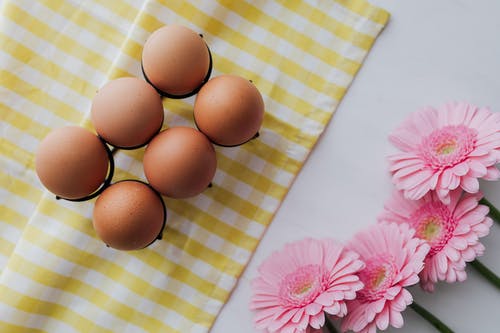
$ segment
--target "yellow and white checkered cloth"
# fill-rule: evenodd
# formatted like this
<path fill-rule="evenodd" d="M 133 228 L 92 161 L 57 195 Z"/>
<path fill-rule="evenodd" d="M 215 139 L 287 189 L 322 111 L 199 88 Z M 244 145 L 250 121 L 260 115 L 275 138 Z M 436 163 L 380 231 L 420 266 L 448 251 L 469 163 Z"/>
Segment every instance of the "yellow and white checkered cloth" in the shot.
<path fill-rule="evenodd" d="M 362 0 L 312 1 L 216 1 L 124 0 L 120 1 L 90 0 L 3 0 L 0 21 L 0 113 L 1 117 L 0 198 L 0 332 L 206 332 L 211 326 L 293 181 L 388 18 L 388 13 Z M 217 148 L 218 167 L 212 188 L 189 200 L 166 200 L 169 213 L 164 239 L 141 251 L 121 252 L 108 248 L 95 236 L 91 222 L 93 202 L 77 203 L 57 200 L 42 187 L 34 171 L 34 156 L 38 143 L 54 128 L 77 123 L 90 129 L 89 112 L 91 101 L 97 89 L 111 79 L 123 76 L 141 76 L 140 59 L 143 43 L 155 29 L 174 22 L 188 26 L 203 35 L 213 54 L 215 74 L 232 73 L 251 79 L 264 96 L 266 114 L 260 138 L 237 148 Z M 144 179 L 141 161 L 144 149 L 133 151 L 119 151 L 116 155 L 117 170 L 114 179 Z M 192 126 L 193 97 L 186 100 L 164 100 L 166 128 L 181 125 Z"/>

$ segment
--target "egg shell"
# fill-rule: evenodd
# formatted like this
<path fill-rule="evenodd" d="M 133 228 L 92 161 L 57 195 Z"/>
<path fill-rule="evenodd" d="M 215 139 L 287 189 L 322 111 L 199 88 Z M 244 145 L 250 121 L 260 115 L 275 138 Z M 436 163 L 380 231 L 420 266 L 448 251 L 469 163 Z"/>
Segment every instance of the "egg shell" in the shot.
<path fill-rule="evenodd" d="M 214 143 L 225 146 L 233 146 L 242 144 L 253 138 L 258 132 L 262 124 L 264 113 L 264 103 L 261 95 L 257 88 L 248 80 L 235 75 L 223 75 L 210 79 L 201 89 L 196 98 L 194 108 L 194 116 L 197 127 L 201 131 Z"/>
<path fill-rule="evenodd" d="M 91 194 L 103 183 L 107 175 L 109 162 L 107 153 L 103 143 L 96 135 L 85 129 L 75 126 L 67 126 L 53 131 L 44 138 L 38 147 L 35 158 L 35 169 L 40 180 L 47 189 L 53 193 L 63 198 L 70 199 L 82 198 Z"/>
<path fill-rule="evenodd" d="M 143 158 L 144 171 L 149 183 L 159 192 L 169 197 L 176 198 L 185 198 L 194 196 L 200 193 L 208 187 L 215 173 L 217 164 L 215 151 L 212 145 L 204 135 L 195 129 L 187 127 L 175 127 L 163 131 L 154 138 L 147 147 Z"/>
<path fill-rule="evenodd" d="M 96 201 L 93 213 L 93 225 L 96 232 L 100 239 L 111 247 L 121 250 L 134 250 L 144 248 L 155 240 L 159 235 L 162 230 L 166 213 L 160 197 L 152 188 L 142 182 L 130 180 L 126 180 L 114 184 L 105 189 Z"/>
<path fill-rule="evenodd" d="M 128 148 L 138 147 L 145 144 L 159 131 L 163 123 L 164 111 L 160 95 L 156 92 L 154 88 L 146 82 L 140 79 L 132 77 L 123 77 L 109 82 L 98 91 L 92 102 L 91 113 L 91 120 L 97 132 L 104 140 L 112 145 L 119 147 Z"/>
<path fill-rule="evenodd" d="M 166 93 L 174 95 L 182 95 L 190 93 L 202 84 L 209 70 L 210 62 L 209 52 L 206 44 L 201 36 L 187 27 L 173 24 L 161 28 L 153 32 L 144 44 L 142 55 L 142 63 L 144 74 L 152 85 L 159 90 Z"/>

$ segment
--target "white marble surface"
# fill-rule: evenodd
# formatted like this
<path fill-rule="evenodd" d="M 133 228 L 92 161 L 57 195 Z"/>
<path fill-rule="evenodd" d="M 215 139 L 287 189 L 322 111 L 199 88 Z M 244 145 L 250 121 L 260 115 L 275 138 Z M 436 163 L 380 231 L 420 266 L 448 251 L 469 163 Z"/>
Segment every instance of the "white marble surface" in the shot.
<path fill-rule="evenodd" d="M 451 100 L 465 100 L 500 112 L 500 0 L 371 0 L 390 11 L 392 15 L 388 26 L 379 38 L 354 82 L 295 182 L 228 302 L 223 309 L 211 332 L 216 333 L 234 332 L 245 333 L 256 332 L 248 306 L 251 292 L 249 281 L 257 275 L 256 268 L 271 252 L 282 247 L 284 243 L 310 236 L 315 237 L 329 236 L 346 241 L 356 232 L 373 223 L 392 189 L 385 156 L 393 149 L 387 141 L 387 134 L 410 113 L 425 105 L 438 105 Z M 458 333 L 472 332 L 483 333 L 500 333 L 500 292 L 485 281 L 476 272 L 469 270 L 469 280 L 460 284 L 439 284 L 434 294 L 425 294 L 417 288 L 411 289 L 415 299 L 439 317 Z M 482 240 L 487 249 L 482 261 L 500 275 L 500 226 L 495 223 L 489 236 Z M 404 313 L 405 325 L 402 329 L 390 329 L 386 332 L 438 332 L 409 309 Z M 489 199 L 500 206 L 500 183 L 485 183 L 480 184 Z"/>

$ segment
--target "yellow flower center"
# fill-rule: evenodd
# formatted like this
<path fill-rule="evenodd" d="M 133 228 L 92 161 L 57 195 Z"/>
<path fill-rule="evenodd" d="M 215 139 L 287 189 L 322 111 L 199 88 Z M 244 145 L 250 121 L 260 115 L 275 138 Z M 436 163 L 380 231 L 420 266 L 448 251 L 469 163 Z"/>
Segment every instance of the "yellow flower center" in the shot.
<path fill-rule="evenodd" d="M 383 297 L 388 288 L 390 288 L 398 271 L 395 261 L 395 257 L 387 253 L 385 254 L 379 254 L 366 260 L 365 261 L 366 266 L 359 274 L 360 280 L 365 284 L 365 288 L 359 291 L 358 298 L 363 301 L 374 301 Z"/>
<path fill-rule="evenodd" d="M 297 296 L 299 296 L 309 291 L 312 287 L 313 283 L 312 281 L 308 282 L 304 281 L 305 282 L 301 285 L 296 285 L 292 291 L 293 294 Z"/>
<path fill-rule="evenodd" d="M 440 155 L 446 155 L 450 154 L 454 152 L 456 148 L 456 140 L 450 139 L 440 143 L 436 148 L 436 153 Z"/>
<path fill-rule="evenodd" d="M 385 267 L 382 266 L 378 268 L 378 269 L 374 274 L 372 278 L 372 288 L 378 288 L 383 281 L 384 283 L 384 279 L 386 278 L 386 271 Z"/>
<path fill-rule="evenodd" d="M 428 241 L 434 240 L 433 239 L 437 236 L 438 236 L 441 230 L 441 224 L 439 220 L 435 217 L 431 217 L 427 220 L 422 222 L 422 226 L 420 232 L 420 236 L 424 239 Z"/>
<path fill-rule="evenodd" d="M 453 212 L 445 205 L 438 201 L 434 201 L 425 204 L 413 212 L 409 220 L 412 226 L 416 231 L 416 236 L 427 241 L 431 247 L 431 248 L 427 256 L 430 257 L 441 251 L 453 234 L 458 222 L 454 219 Z"/>
<path fill-rule="evenodd" d="M 462 125 L 452 126 L 446 126 L 435 130 L 426 137 L 423 138 L 421 142 L 420 151 L 422 157 L 426 164 L 437 170 L 441 170 L 447 167 L 452 167 L 468 158 L 469 154 L 475 149 L 477 137 L 477 131 Z"/>
<path fill-rule="evenodd" d="M 279 294 L 282 306 L 289 307 L 302 307 L 312 302 L 320 293 L 326 289 L 325 278 L 326 276 L 321 266 L 312 264 L 297 268 L 296 270 L 286 275 L 281 281 Z"/>

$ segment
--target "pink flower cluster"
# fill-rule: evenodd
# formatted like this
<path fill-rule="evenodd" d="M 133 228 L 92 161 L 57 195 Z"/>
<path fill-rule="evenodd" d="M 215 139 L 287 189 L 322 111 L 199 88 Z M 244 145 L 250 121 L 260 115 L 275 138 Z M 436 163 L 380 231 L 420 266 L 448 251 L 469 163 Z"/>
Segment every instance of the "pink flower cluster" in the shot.
<path fill-rule="evenodd" d="M 406 224 L 387 224 L 383 223 L 374 225 L 367 230 L 358 234 L 345 247 L 331 239 L 316 240 L 311 238 L 288 244 L 281 250 L 274 253 L 262 263 L 259 269 L 260 276 L 252 282 L 254 293 L 249 307 L 256 311 L 255 320 L 257 328 L 272 332 L 285 332 L 289 333 L 312 332 L 324 326 L 326 314 L 339 318 L 345 317 L 342 326 L 343 330 L 351 329 L 357 332 L 375 332 L 376 328 L 385 329 L 390 325 L 400 328 L 403 324 L 402 312 L 412 301 L 412 295 L 404 288 L 418 282 L 418 276 L 430 247 L 425 241 L 415 237 L 415 231 Z"/>
<path fill-rule="evenodd" d="M 492 221 L 487 215 L 489 211 L 488 207 L 478 204 L 483 195 L 479 191 L 478 179 L 495 180 L 500 179 L 500 172 L 496 166 L 500 159 L 500 113 L 493 113 L 487 108 L 480 108 L 464 102 L 459 103 L 448 103 L 437 109 L 428 107 L 412 114 L 390 135 L 390 141 L 401 151 L 389 157 L 393 182 L 398 190 L 386 203 L 384 213 L 379 217 L 379 221 L 389 221 L 399 223 L 407 223 L 416 230 L 417 236 L 430 244 L 431 249 L 426 258 L 424 268 L 420 275 L 422 288 L 433 292 L 435 283 L 439 281 L 454 282 L 466 280 L 465 265 L 484 253 L 484 246 L 479 242 L 479 238 L 488 235 Z"/>
<path fill-rule="evenodd" d="M 500 160 L 500 114 L 464 103 L 451 103 L 438 109 L 426 108 L 412 115 L 390 136 L 390 140 L 402 151 L 390 157 L 390 170 L 397 189 L 386 203 L 378 223 L 357 234 L 344 246 L 331 239 L 315 240 L 307 239 L 286 245 L 283 249 L 272 254 L 259 268 L 260 276 L 253 281 L 254 292 L 250 308 L 256 311 L 255 319 L 257 328 L 270 332 L 317 332 L 324 324 L 327 315 L 342 319 L 341 330 L 367 333 L 403 326 L 402 312 L 414 301 L 406 288 L 419 282 L 426 291 L 433 291 L 438 281 L 452 282 L 466 280 L 465 265 L 484 253 L 484 247 L 478 240 L 488 234 L 492 221 L 488 216 L 489 208 L 480 204 L 479 179 L 496 180 L 500 178 L 500 172 L 495 166 Z"/>

